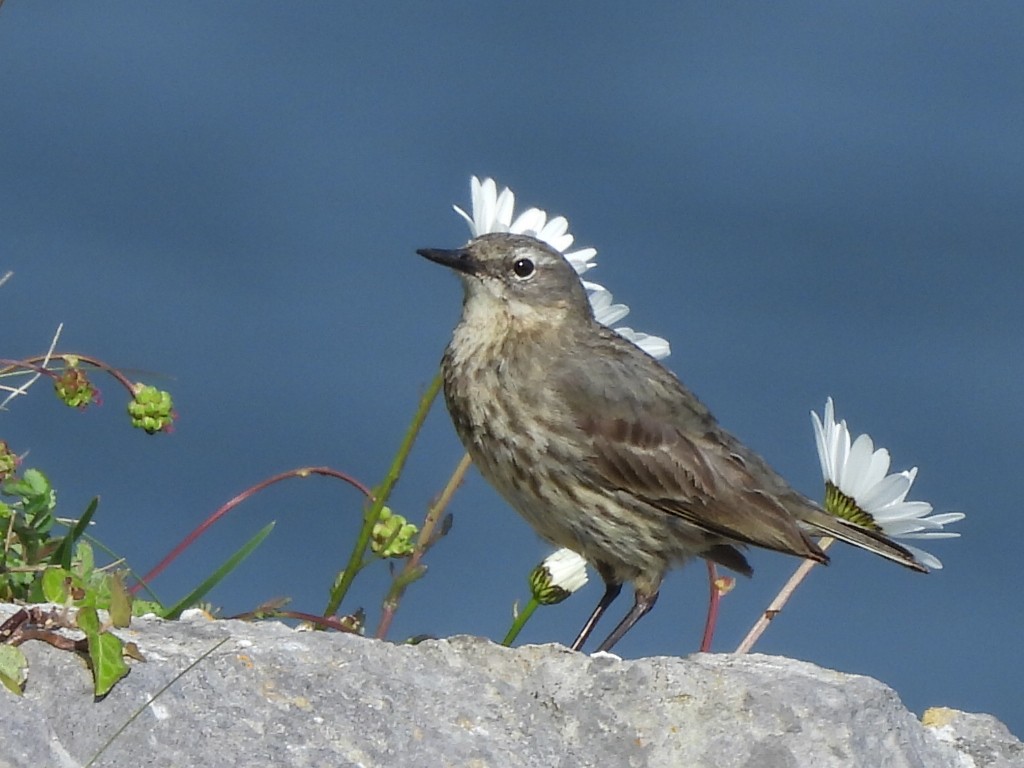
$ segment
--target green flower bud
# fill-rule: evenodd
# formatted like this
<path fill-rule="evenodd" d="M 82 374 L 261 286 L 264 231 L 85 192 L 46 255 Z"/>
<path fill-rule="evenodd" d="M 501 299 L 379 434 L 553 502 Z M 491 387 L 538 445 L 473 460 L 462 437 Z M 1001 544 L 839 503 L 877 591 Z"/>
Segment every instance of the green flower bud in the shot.
<path fill-rule="evenodd" d="M 62 402 L 69 406 L 84 409 L 91 404 L 99 405 L 101 401 L 100 391 L 91 383 L 85 371 L 78 367 L 76 361 L 72 358 L 67 359 L 68 366 L 54 382 L 55 391 Z"/>
<path fill-rule="evenodd" d="M 405 518 L 392 512 L 388 507 L 383 507 L 379 518 L 373 529 L 370 547 L 373 552 L 382 557 L 407 557 L 413 553 L 415 546 L 414 539 L 418 532 L 417 526 L 407 522 Z"/>
<path fill-rule="evenodd" d="M 173 409 L 173 403 L 170 393 L 149 385 L 137 383 L 132 401 L 128 405 L 128 410 L 133 426 L 140 428 L 150 434 L 162 431 L 169 433 L 172 429 L 174 420 L 177 416 Z"/>
<path fill-rule="evenodd" d="M 20 462 L 18 456 L 11 451 L 5 441 L 0 440 L 0 482 L 9 476 L 14 474 Z"/>

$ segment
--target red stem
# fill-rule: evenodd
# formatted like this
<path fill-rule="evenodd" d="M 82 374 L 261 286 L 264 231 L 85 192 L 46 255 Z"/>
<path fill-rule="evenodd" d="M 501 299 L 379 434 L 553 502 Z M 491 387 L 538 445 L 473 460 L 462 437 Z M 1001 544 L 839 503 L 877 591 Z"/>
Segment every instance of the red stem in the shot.
<path fill-rule="evenodd" d="M 134 595 L 146 584 L 154 579 L 200 536 L 209 528 L 232 509 L 258 492 L 280 481 L 295 477 L 304 478 L 314 474 L 337 478 L 346 482 L 359 490 L 368 498 L 372 498 L 372 492 L 368 487 L 343 472 L 326 467 L 307 467 L 291 470 L 271 477 L 247 489 L 233 498 L 218 509 L 191 532 L 167 555 L 129 590 Z"/>
<path fill-rule="evenodd" d="M 710 652 L 718 616 L 721 594 L 717 585 L 717 573 L 715 565 L 711 560 L 706 560 L 710 588 L 708 612 L 700 648 L 700 652 Z"/>
<path fill-rule="evenodd" d="M 50 361 L 60 360 L 66 362 L 66 357 L 73 357 L 79 362 L 85 363 L 96 369 L 108 373 L 126 388 L 133 397 L 135 393 L 134 383 L 117 369 L 98 359 L 85 355 L 58 352 L 54 351 L 49 357 Z M 44 368 L 37 364 L 46 359 L 46 356 L 35 356 L 21 360 L 0 359 L 0 365 L 5 366 L 0 370 L 0 374 L 9 372 L 14 369 L 23 368 L 43 374 L 55 379 L 58 377 L 53 369 Z"/>

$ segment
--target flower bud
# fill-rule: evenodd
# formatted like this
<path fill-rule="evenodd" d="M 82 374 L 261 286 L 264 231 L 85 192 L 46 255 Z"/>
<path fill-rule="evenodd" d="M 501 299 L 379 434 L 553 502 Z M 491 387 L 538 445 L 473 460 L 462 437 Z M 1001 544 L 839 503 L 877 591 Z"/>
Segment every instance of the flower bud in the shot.
<path fill-rule="evenodd" d="M 579 555 L 571 550 L 563 548 L 549 556 L 531 572 L 529 579 L 531 594 L 542 605 L 552 605 L 563 601 L 587 582 L 586 561 Z"/>
<path fill-rule="evenodd" d="M 374 526 L 370 545 L 371 551 L 382 557 L 406 557 L 412 554 L 415 546 L 414 539 L 418 532 L 417 526 L 407 522 L 405 518 L 392 512 L 388 507 L 383 507 L 377 522 Z"/>
<path fill-rule="evenodd" d="M 132 425 L 145 431 L 150 434 L 162 431 L 169 432 L 177 415 L 173 410 L 173 403 L 170 393 L 149 385 L 138 383 L 135 387 L 133 399 L 128 405 L 128 411 L 132 421 Z"/>

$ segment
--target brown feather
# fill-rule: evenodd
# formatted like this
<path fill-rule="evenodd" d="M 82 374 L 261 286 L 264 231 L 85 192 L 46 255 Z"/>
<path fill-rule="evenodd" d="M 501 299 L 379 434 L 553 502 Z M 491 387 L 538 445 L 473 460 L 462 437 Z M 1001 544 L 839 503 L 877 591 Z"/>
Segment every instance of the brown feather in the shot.
<path fill-rule="evenodd" d="M 820 549 L 798 526 L 788 511 L 777 499 L 761 490 L 742 462 L 736 462 L 727 456 L 724 467 L 715 451 L 698 449 L 692 440 L 678 430 L 640 417 L 630 422 L 620 419 L 604 419 L 585 416 L 578 422 L 581 429 L 591 438 L 593 449 L 593 470 L 619 490 L 652 507 L 679 518 L 704 531 L 725 538 L 823 562 L 829 560 Z"/>

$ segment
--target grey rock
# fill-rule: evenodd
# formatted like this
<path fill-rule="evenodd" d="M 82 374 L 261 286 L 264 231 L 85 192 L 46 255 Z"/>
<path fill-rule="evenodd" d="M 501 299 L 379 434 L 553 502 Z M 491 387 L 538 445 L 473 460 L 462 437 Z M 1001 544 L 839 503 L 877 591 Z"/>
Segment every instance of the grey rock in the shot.
<path fill-rule="evenodd" d="M 95 766 L 285 766 L 423 766 L 512 767 L 649 766 L 737 768 L 843 767 L 888 768 L 1024 768 L 1024 746 L 994 718 L 942 709 L 929 710 L 923 724 L 903 706 L 895 692 L 879 682 L 780 657 L 697 654 L 686 658 L 651 658 L 632 661 L 584 656 L 554 645 L 506 649 L 478 638 L 458 637 L 405 647 L 348 635 L 296 631 L 272 621 L 258 624 L 200 619 L 167 622 L 148 617 L 116 633 L 136 643 L 146 658 L 100 702 L 92 699 L 90 674 L 79 658 L 33 640 L 21 646 L 32 663 L 23 698 L 0 689 L 0 768 L 84 766 L 114 736 Z M 226 637 L 226 642 L 176 680 L 193 661 Z M 0 621 L 15 609 L 0 605 Z"/>
<path fill-rule="evenodd" d="M 921 720 L 934 737 L 955 747 L 961 754 L 963 766 L 984 766 L 988 768 L 1009 768 L 1024 764 L 1024 746 L 1001 722 L 991 715 L 968 713 L 942 707 L 927 710 Z"/>

